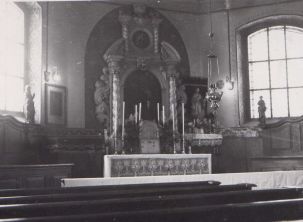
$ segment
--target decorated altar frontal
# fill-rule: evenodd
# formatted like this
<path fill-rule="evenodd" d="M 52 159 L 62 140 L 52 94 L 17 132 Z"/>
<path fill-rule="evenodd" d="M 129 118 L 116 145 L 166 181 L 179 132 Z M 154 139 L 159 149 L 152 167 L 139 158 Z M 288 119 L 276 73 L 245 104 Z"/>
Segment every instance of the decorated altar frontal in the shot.
<path fill-rule="evenodd" d="M 104 155 L 104 177 L 119 177 L 154 176 L 181 175 L 206 174 L 210 174 L 212 165 L 211 162 L 211 154 L 140 154 L 136 155 Z"/>

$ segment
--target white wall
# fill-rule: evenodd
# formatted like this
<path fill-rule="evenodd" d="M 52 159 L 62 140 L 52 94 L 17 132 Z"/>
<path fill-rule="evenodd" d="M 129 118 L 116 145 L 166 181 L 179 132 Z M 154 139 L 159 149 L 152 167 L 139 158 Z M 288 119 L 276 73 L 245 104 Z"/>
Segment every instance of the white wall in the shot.
<path fill-rule="evenodd" d="M 98 2 L 50 2 L 49 28 L 49 66 L 57 66 L 62 76 L 62 82 L 60 83 L 68 88 L 68 101 L 67 105 L 68 117 L 68 127 L 85 127 L 85 121 L 84 60 L 86 44 L 91 31 L 96 23 L 107 13 L 119 6 Z M 260 7 L 254 7 L 230 10 L 230 25 L 231 73 L 232 77 L 235 82 L 235 88 L 231 91 L 224 91 L 218 115 L 219 121 L 223 127 L 239 126 L 238 92 L 237 81 L 238 76 L 237 72 L 236 41 L 235 36 L 236 28 L 251 21 L 267 16 L 277 14 L 296 14 L 303 15 L 303 2 L 295 2 L 284 4 L 278 4 Z M 180 13 L 168 11 L 161 11 L 177 29 L 183 39 L 188 55 L 190 64 L 191 76 L 200 77 L 207 77 L 207 56 L 209 48 L 209 19 L 208 15 L 197 15 L 185 13 Z M 212 76 L 213 80 L 221 79 L 225 80 L 229 73 L 228 31 L 227 26 L 227 12 L 218 12 L 213 14 L 213 29 L 215 36 L 214 52 L 218 55 L 220 68 L 220 77 Z"/>

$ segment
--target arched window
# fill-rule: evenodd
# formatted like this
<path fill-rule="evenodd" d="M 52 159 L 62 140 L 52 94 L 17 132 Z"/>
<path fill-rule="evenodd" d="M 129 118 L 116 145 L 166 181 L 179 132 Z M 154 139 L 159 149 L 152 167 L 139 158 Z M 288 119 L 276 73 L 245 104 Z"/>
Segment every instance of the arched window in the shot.
<path fill-rule="evenodd" d="M 303 102 L 301 102 L 303 95 L 303 29 L 298 27 L 287 25 L 281 26 L 272 26 L 255 31 L 247 36 L 248 71 L 249 77 L 250 114 L 250 118 L 258 118 L 258 99 L 262 95 L 267 107 L 266 114 L 267 118 L 303 116 Z"/>
<path fill-rule="evenodd" d="M 24 13 L 15 3 L 8 1 L 0 1 L 0 31 L 1 29 L 0 38 L 0 110 L 19 112 L 22 112 L 23 102 L 24 78 L 24 52 L 25 54 L 24 45 L 24 26 Z"/>

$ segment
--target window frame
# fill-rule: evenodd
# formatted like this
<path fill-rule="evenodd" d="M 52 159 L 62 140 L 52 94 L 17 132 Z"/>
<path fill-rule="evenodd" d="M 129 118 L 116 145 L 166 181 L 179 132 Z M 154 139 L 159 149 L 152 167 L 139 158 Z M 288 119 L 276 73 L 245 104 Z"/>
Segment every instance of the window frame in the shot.
<path fill-rule="evenodd" d="M 303 17 L 298 15 L 279 15 L 273 16 L 266 17 L 253 21 L 242 26 L 236 29 L 236 34 L 237 56 L 238 84 L 239 104 L 239 108 L 240 126 L 248 122 L 254 121 L 256 119 L 251 118 L 250 112 L 250 95 L 249 78 L 248 47 L 248 43 L 247 39 L 249 35 L 259 30 L 273 26 L 292 26 L 297 27 L 303 29 Z M 276 120 L 287 119 L 295 119 L 300 117 L 275 117 L 270 119 Z"/>

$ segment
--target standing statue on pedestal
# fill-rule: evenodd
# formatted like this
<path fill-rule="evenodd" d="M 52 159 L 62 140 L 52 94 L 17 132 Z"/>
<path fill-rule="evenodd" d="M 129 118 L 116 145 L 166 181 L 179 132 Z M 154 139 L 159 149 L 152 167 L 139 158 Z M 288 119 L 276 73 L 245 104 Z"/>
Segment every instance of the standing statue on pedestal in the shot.
<path fill-rule="evenodd" d="M 32 124 L 35 123 L 35 113 L 34 100 L 35 94 L 31 92 L 31 87 L 28 85 L 26 85 L 25 88 L 25 98 L 24 111 L 25 117 L 27 121 L 27 122 Z"/>
<path fill-rule="evenodd" d="M 266 123 L 266 118 L 265 114 L 266 110 L 266 106 L 264 100 L 263 101 L 263 96 L 258 97 L 260 98 L 260 99 L 257 104 L 258 104 L 259 121 L 259 125 L 262 127 L 264 127 Z"/>

